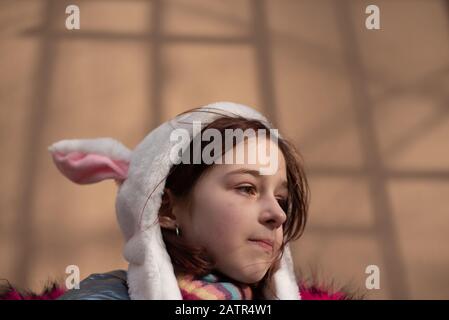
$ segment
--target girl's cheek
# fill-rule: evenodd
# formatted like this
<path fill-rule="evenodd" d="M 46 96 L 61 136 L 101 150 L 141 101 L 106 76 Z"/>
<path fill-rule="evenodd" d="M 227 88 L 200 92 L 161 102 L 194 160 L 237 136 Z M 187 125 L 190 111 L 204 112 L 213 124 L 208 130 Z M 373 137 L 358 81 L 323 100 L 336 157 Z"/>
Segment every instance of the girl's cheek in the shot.
<path fill-rule="evenodd" d="M 215 218 L 212 224 L 207 230 L 210 232 L 213 230 L 215 237 L 222 240 L 228 242 L 228 237 L 236 238 L 242 225 L 242 212 L 236 212 L 236 208 L 235 204 L 229 204 L 224 205 L 220 210 L 216 210 L 214 214 Z"/>

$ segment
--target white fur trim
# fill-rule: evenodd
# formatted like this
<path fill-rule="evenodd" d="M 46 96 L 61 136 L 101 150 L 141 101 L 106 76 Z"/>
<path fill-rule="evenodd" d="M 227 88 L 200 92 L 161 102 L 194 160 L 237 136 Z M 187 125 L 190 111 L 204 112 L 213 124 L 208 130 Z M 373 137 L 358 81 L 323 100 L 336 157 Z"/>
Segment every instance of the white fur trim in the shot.
<path fill-rule="evenodd" d="M 280 300 L 301 300 L 299 288 L 297 282 L 294 271 L 294 266 L 289 246 L 287 245 L 284 251 L 280 269 L 274 274 L 275 285 L 277 294 Z"/>
<path fill-rule="evenodd" d="M 51 153 L 58 152 L 66 153 L 73 152 L 77 152 L 90 153 L 108 156 L 112 159 L 117 160 L 122 160 L 129 161 L 131 156 L 131 151 L 127 148 L 121 143 L 114 139 L 110 138 L 97 138 L 95 139 L 78 139 L 62 140 L 55 143 L 51 145 L 48 149 Z"/>

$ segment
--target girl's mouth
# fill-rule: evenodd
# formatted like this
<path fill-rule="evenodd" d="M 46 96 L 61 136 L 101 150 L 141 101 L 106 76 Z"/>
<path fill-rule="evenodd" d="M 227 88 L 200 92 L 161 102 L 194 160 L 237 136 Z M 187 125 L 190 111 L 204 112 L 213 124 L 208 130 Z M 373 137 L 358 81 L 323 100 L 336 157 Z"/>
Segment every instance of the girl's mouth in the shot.
<path fill-rule="evenodd" d="M 273 243 L 271 240 L 265 239 L 249 239 L 250 242 L 258 246 L 266 251 L 272 252 L 273 250 Z"/>

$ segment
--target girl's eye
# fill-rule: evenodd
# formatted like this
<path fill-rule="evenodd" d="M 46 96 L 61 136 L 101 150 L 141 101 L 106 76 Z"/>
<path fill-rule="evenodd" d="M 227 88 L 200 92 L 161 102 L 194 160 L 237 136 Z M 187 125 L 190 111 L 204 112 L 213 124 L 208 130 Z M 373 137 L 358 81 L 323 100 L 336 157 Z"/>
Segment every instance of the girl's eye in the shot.
<path fill-rule="evenodd" d="M 243 185 L 245 186 L 240 186 L 236 188 L 238 190 L 246 194 L 253 195 L 257 194 L 256 193 L 256 188 L 250 185 Z"/>

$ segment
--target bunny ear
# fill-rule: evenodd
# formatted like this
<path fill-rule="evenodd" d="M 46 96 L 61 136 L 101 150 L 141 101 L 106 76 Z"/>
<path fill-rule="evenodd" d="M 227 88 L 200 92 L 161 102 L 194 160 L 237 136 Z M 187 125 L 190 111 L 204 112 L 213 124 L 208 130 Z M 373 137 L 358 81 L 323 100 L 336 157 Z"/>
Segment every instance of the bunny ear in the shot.
<path fill-rule="evenodd" d="M 53 160 L 60 172 L 73 182 L 81 184 L 88 184 L 98 182 L 107 179 L 114 179 L 119 183 L 126 179 L 131 155 L 131 151 L 118 141 L 110 138 L 100 138 L 96 139 L 70 140 L 62 140 L 52 145 L 48 148 L 53 158 Z"/>

